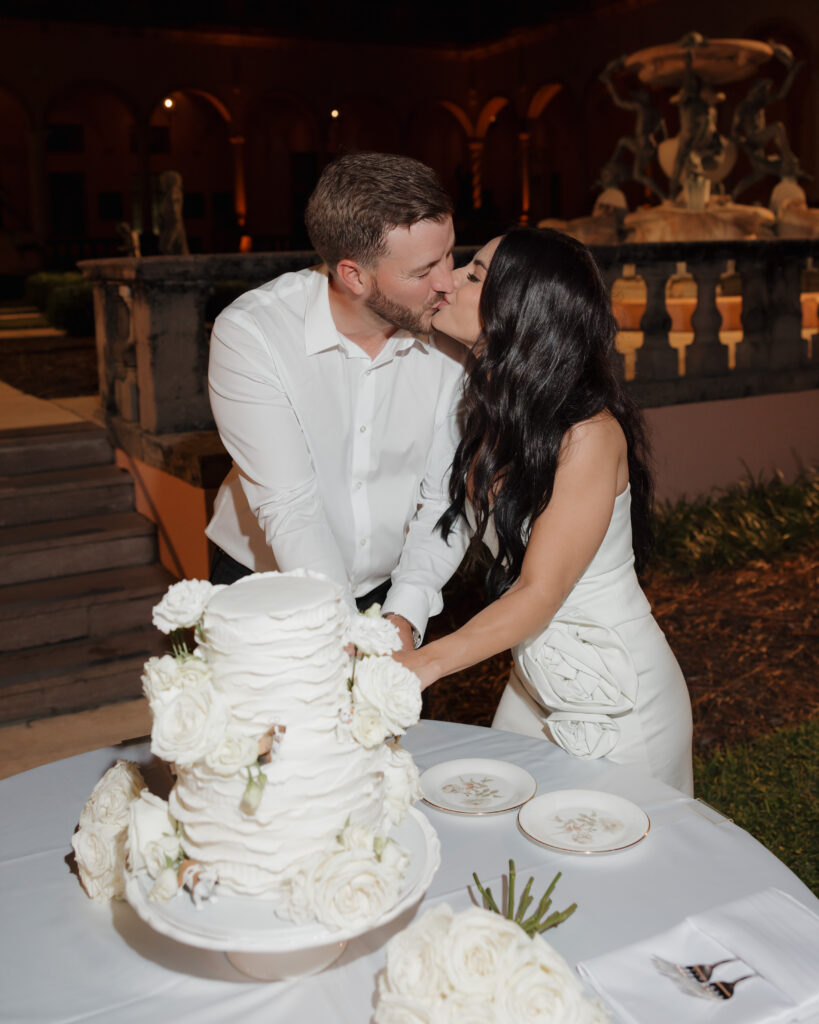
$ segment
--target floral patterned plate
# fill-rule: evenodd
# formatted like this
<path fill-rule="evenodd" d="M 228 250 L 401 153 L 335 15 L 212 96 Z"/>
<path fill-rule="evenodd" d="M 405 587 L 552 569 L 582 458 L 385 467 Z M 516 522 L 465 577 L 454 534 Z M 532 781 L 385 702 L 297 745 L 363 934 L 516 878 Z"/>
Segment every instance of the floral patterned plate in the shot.
<path fill-rule="evenodd" d="M 498 813 L 519 807 L 535 794 L 538 785 L 532 775 L 515 764 L 498 760 L 472 758 L 447 761 L 436 765 L 423 772 L 420 778 L 423 800 L 437 809 L 461 814 L 482 815 Z"/>
<path fill-rule="evenodd" d="M 633 846 L 648 834 L 650 823 L 648 816 L 639 806 L 620 796 L 592 790 L 568 789 L 544 794 L 521 807 L 518 816 L 518 823 L 522 831 L 530 838 L 541 844 L 563 852 L 588 854 L 614 852 Z"/>

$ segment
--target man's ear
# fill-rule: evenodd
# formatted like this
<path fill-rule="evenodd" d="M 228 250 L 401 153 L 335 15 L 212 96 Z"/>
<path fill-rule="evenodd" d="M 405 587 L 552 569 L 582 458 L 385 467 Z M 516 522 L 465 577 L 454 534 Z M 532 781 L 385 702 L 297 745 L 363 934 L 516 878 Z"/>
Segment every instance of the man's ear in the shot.
<path fill-rule="evenodd" d="M 367 270 L 354 260 L 348 259 L 341 259 L 334 270 L 339 282 L 343 285 L 355 296 L 360 296 L 368 289 L 371 275 Z"/>

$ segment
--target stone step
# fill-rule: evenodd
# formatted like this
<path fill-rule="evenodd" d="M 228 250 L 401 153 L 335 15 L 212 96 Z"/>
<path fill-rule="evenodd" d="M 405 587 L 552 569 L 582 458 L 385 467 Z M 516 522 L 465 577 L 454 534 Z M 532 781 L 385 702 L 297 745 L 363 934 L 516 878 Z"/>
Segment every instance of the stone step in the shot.
<path fill-rule="evenodd" d="M 95 639 L 65 642 L 4 655 L 4 669 L 0 684 L 0 723 L 8 723 L 90 708 L 138 697 L 142 692 L 140 678 L 143 664 L 148 657 L 164 653 L 167 649 L 167 638 L 153 627 Z"/>
<path fill-rule="evenodd" d="M 113 450 L 104 430 L 92 423 L 82 422 L 52 426 L 0 431 L 0 476 L 38 473 L 84 466 L 105 464 L 110 465 L 113 461 Z"/>
<path fill-rule="evenodd" d="M 22 583 L 26 581 L 47 579 L 104 569 L 148 564 L 157 558 L 157 545 L 154 525 L 135 511 L 0 528 L 0 579 L 6 584 Z"/>
<path fill-rule="evenodd" d="M 175 579 L 162 565 L 156 563 L 120 569 L 113 569 L 31 582 L 0 586 L 0 651 L 19 651 L 25 648 L 84 638 L 103 638 L 132 629 L 143 629 L 151 624 L 151 610 Z"/>
<path fill-rule="evenodd" d="M 100 465 L 50 471 L 46 473 L 20 474 L 0 478 L 0 527 L 26 523 L 60 520 L 107 513 L 133 510 L 134 500 L 133 479 L 126 471 L 110 465 Z"/>

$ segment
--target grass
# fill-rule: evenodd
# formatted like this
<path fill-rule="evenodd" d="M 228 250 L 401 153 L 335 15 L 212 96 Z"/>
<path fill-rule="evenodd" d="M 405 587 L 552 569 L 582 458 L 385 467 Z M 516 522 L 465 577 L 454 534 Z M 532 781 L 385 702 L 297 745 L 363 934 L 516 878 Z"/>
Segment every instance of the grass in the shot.
<path fill-rule="evenodd" d="M 695 762 L 695 785 L 697 795 L 728 816 L 762 843 L 790 868 L 815 894 L 819 895 L 819 796 L 816 789 L 819 776 L 819 716 L 795 728 L 781 729 L 752 743 L 731 745 Z"/>
<path fill-rule="evenodd" d="M 767 559 L 814 543 L 819 532 L 819 469 L 804 470 L 793 483 L 785 483 L 781 477 L 765 482 L 751 478 L 714 498 L 702 498 L 690 503 L 682 500 L 660 506 L 655 513 L 655 566 L 678 576 L 689 577 L 718 568 L 740 566 L 757 559 Z"/>

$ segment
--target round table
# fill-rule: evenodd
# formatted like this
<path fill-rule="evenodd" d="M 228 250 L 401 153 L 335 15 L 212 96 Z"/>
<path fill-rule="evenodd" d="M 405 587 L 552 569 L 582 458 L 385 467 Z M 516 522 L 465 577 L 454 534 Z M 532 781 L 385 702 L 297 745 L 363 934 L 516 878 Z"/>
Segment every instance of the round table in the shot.
<path fill-rule="evenodd" d="M 118 757 L 146 764 L 152 759 L 147 744 L 98 750 L 26 772 L 0 782 L 2 949 L 0 953 L 1 1018 L 7 1024 L 65 1024 L 86 1021 L 134 1024 L 308 1021 L 312 1024 L 363 1024 L 372 1018 L 376 975 L 384 964 L 384 943 L 412 920 L 417 910 L 408 911 L 392 923 L 350 942 L 341 960 L 319 976 L 289 982 L 258 983 L 238 973 L 223 954 L 181 945 L 149 929 L 124 902 L 101 907 L 86 897 L 72 869 L 71 835 L 94 784 Z M 688 915 L 775 885 L 816 911 L 819 902 L 789 869 L 752 837 L 707 806 L 633 770 L 603 760 L 579 761 L 550 743 L 500 731 L 448 723 L 422 721 L 402 740 L 422 770 L 449 759 L 482 757 L 511 761 L 527 769 L 536 779 L 539 793 L 568 788 L 594 789 L 621 795 L 640 805 L 652 819 L 649 834 L 635 846 L 617 853 L 587 857 L 558 853 L 531 841 L 518 829 L 515 811 L 482 817 L 451 814 L 419 805 L 437 830 L 442 844 L 442 864 L 420 908 L 447 900 L 456 910 L 470 906 L 473 871 L 497 893 L 510 858 L 515 859 L 520 885 L 532 873 L 541 892 L 559 869 L 563 873 L 553 898 L 555 910 L 577 901 L 579 910 L 546 938 L 573 964 L 668 929 Z"/>

